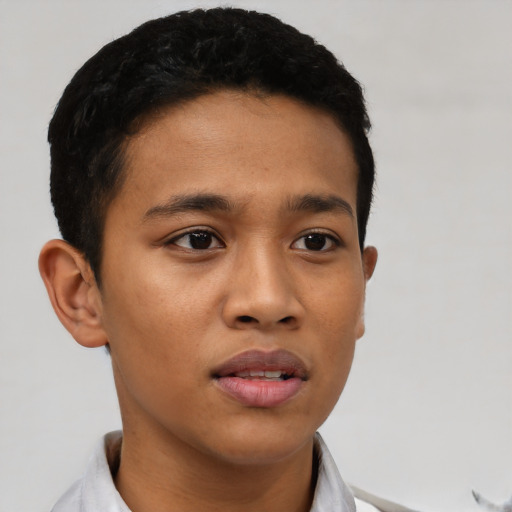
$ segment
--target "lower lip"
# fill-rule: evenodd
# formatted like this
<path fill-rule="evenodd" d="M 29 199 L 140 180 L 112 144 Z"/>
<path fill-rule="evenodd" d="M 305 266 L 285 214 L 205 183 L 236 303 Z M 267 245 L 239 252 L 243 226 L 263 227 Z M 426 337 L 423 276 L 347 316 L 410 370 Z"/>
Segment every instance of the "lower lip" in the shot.
<path fill-rule="evenodd" d="M 268 408 L 280 406 L 295 396 L 299 391 L 304 381 L 299 378 L 292 378 L 280 381 L 275 381 L 253 380 L 236 377 L 221 377 L 216 380 L 218 385 L 222 390 L 244 406 L 253 407 Z"/>

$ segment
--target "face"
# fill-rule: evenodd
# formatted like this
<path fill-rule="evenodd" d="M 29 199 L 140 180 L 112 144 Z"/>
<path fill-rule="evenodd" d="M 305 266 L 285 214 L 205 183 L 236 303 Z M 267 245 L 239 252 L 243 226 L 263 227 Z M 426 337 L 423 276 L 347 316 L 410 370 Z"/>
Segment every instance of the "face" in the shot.
<path fill-rule="evenodd" d="M 164 431 L 169 442 L 188 446 L 207 456 L 238 463 L 267 462 L 286 457 L 308 442 L 335 405 L 347 379 L 357 339 L 363 334 L 363 305 L 366 279 L 373 269 L 374 261 L 359 249 L 356 209 L 357 170 L 349 141 L 329 115 L 284 96 L 261 97 L 226 91 L 202 97 L 159 114 L 128 142 L 125 184 L 107 211 L 102 262 L 101 318 L 109 343 L 125 427 L 147 432 Z"/>

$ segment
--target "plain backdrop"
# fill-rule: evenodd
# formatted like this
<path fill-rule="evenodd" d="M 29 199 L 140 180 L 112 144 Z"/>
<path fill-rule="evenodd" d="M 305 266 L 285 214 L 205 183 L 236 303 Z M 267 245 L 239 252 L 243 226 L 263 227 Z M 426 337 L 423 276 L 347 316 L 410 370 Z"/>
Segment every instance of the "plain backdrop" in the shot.
<path fill-rule="evenodd" d="M 368 289 L 366 336 L 358 344 L 353 371 L 340 402 L 322 430 L 347 482 L 424 511 L 476 511 L 470 492 L 473 487 L 498 503 L 512 494 L 512 141 L 512 2 L 496 0 L 283 0 L 279 1 L 247 0 L 233 4 L 273 13 L 326 44 L 364 85 L 374 127 L 371 138 L 378 167 L 378 188 L 367 241 L 379 247 L 380 257 L 375 276 Z M 36 267 L 38 252 L 45 240 L 58 236 L 48 194 L 49 161 L 46 140 L 47 124 L 64 87 L 84 61 L 105 44 L 149 18 L 196 6 L 214 6 L 218 2 L 119 0 L 83 1 L 61 0 L 0 0 L 0 383 L 0 512 L 46 511 L 83 470 L 92 448 L 103 433 L 121 427 L 108 357 L 105 352 L 79 348 L 59 324 L 50 307 Z"/>

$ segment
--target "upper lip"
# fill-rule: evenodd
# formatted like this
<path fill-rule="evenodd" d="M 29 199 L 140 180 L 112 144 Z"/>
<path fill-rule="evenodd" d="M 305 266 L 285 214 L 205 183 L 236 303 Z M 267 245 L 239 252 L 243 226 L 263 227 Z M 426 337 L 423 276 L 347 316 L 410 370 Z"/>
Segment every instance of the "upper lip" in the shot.
<path fill-rule="evenodd" d="M 307 381 L 307 373 L 305 364 L 299 357 L 288 351 L 283 349 L 270 351 L 254 350 L 246 351 L 235 356 L 226 361 L 216 368 L 212 373 L 214 378 L 226 377 L 239 372 L 255 370 L 260 370 L 273 371 L 280 370 L 289 376 L 297 377 Z"/>

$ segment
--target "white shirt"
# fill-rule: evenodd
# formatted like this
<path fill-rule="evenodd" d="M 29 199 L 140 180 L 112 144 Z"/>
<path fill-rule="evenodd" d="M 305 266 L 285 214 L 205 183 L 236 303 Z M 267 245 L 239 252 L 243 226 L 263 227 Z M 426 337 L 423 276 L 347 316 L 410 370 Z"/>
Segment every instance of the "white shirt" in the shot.
<path fill-rule="evenodd" d="M 131 512 L 116 489 L 112 476 L 112 468 L 118 467 L 122 434 L 119 430 L 105 435 L 98 445 L 89 462 L 84 476 L 71 487 L 61 498 L 53 508 L 51 512 Z M 320 435 L 316 433 L 315 442 L 315 451 L 319 460 L 317 481 L 314 498 L 310 512 L 379 512 L 377 508 L 363 501 L 354 498 L 348 486 L 343 482 L 333 459 Z"/>

